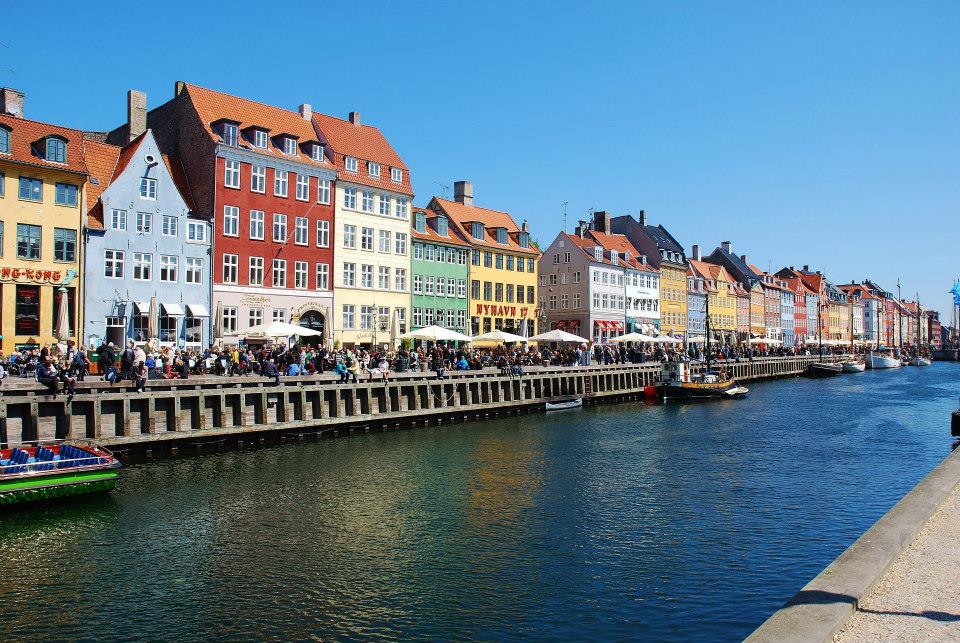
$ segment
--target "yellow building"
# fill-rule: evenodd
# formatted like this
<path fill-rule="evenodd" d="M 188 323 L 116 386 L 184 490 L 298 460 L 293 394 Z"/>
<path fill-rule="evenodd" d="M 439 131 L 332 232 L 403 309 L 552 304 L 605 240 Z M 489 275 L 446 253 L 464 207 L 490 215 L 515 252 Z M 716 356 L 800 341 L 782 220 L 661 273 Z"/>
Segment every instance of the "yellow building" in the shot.
<path fill-rule="evenodd" d="M 766 337 L 765 312 L 765 296 L 763 288 L 760 281 L 754 281 L 750 289 L 750 332 L 753 337 Z"/>
<path fill-rule="evenodd" d="M 7 354 L 16 348 L 40 346 L 60 340 L 78 340 L 83 321 L 80 270 L 82 259 L 82 213 L 86 212 L 85 185 L 87 174 L 84 158 L 84 143 L 81 131 L 34 121 L 23 118 L 23 94 L 3 87 L 0 120 L 0 337 L 0 350 Z"/>
<path fill-rule="evenodd" d="M 660 304 L 661 314 L 660 329 L 661 333 L 672 335 L 681 335 L 686 333 L 687 304 L 686 297 L 687 292 L 686 267 L 681 264 L 663 260 L 660 266 Z"/>
<path fill-rule="evenodd" d="M 713 338 L 728 344 L 736 343 L 737 319 L 737 298 L 734 284 L 734 280 L 722 266 L 689 258 L 688 263 L 694 271 L 702 276 L 707 287 L 708 295 L 710 327 Z"/>
<path fill-rule="evenodd" d="M 531 242 L 526 222 L 519 227 L 510 214 L 473 205 L 473 187 L 468 181 L 457 181 L 455 185 L 455 197 L 453 201 L 434 196 L 427 209 L 446 214 L 449 220 L 460 228 L 461 233 L 471 244 L 469 267 L 468 314 L 470 321 L 467 334 L 474 335 L 497 330 L 528 336 L 537 334 L 538 305 L 537 280 L 540 252 Z"/>

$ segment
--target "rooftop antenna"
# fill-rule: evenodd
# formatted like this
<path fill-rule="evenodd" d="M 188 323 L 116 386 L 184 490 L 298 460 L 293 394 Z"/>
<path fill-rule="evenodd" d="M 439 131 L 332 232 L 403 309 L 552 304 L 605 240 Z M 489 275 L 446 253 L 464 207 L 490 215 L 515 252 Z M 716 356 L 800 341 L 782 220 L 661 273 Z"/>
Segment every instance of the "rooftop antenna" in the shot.
<path fill-rule="evenodd" d="M 563 210 L 563 231 L 566 232 L 567 226 L 567 210 L 568 200 L 561 203 Z"/>
<path fill-rule="evenodd" d="M 446 185 L 439 182 L 434 181 L 435 184 L 440 187 L 442 192 L 442 196 L 445 197 L 447 196 L 447 193 L 450 188 Z"/>

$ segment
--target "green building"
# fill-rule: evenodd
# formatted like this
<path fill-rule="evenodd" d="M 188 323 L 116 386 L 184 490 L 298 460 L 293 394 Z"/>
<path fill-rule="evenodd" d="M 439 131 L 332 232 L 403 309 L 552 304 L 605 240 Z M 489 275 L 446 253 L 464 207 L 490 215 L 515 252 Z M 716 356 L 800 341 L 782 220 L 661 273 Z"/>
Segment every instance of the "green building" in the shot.
<path fill-rule="evenodd" d="M 415 209 L 412 221 L 412 256 L 411 263 L 412 285 L 412 329 L 435 325 L 462 332 L 467 331 L 467 291 L 469 243 L 464 239 L 456 226 L 450 226 L 446 215 L 422 209 Z"/>

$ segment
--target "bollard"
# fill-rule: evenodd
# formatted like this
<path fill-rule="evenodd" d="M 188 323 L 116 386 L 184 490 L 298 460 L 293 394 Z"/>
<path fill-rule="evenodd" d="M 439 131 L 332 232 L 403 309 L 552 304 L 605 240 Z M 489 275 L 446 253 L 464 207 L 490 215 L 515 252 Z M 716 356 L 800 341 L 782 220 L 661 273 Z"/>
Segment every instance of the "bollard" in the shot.
<path fill-rule="evenodd" d="M 960 436 L 960 409 L 959 409 L 951 414 L 951 436 Z"/>

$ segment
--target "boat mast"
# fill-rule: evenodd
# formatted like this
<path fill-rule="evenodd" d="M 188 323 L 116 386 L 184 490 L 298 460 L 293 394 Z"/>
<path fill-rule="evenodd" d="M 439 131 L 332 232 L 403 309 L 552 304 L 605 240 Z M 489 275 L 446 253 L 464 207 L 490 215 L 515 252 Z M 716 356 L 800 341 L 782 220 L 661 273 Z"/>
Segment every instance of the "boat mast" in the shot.
<path fill-rule="evenodd" d="M 706 357 L 706 366 L 705 373 L 708 373 L 710 368 L 710 323 L 709 300 L 710 295 L 706 280 L 701 283 L 703 283 L 706 291 L 705 306 L 705 335 Z"/>
<path fill-rule="evenodd" d="M 921 313 L 921 309 L 919 299 L 919 294 L 917 291 L 916 295 L 917 309 L 917 325 L 916 348 L 916 356 L 920 358 L 921 334 L 921 325 L 920 321 Z"/>
<path fill-rule="evenodd" d="M 823 355 L 822 346 L 822 326 L 821 315 L 823 304 L 822 302 L 818 300 L 818 331 L 819 353 L 821 360 Z"/>
<path fill-rule="evenodd" d="M 898 345 L 901 352 L 903 348 L 903 339 L 902 316 L 897 310 L 900 317 L 900 322 L 898 325 Z M 902 303 L 901 284 L 899 277 L 897 282 L 898 292 L 898 309 L 902 307 Z"/>

